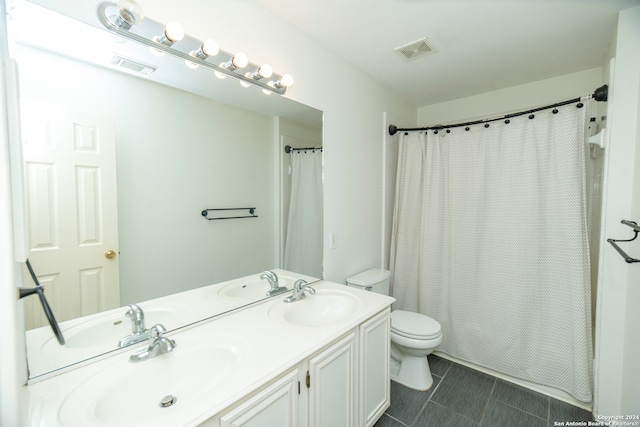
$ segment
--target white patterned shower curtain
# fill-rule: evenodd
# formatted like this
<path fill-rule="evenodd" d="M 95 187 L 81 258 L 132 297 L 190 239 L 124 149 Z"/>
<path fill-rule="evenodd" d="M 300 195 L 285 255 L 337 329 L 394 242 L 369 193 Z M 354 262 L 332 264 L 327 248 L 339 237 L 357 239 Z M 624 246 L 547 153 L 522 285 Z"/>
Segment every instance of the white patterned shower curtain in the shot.
<path fill-rule="evenodd" d="M 454 128 L 449 132 L 411 132 L 400 136 L 399 156 L 390 262 L 393 295 L 397 300 L 395 308 L 425 313 L 442 324 L 443 342 L 437 349 L 456 358 L 518 378 L 562 390 L 585 402 L 592 400 L 592 362 L 589 251 L 587 237 L 584 142 L 585 108 L 568 105 L 557 108 L 557 115 L 550 110 L 538 111 L 533 119 L 523 116 L 511 119 L 510 123 L 492 122 L 488 128 L 482 125 Z"/>
<path fill-rule="evenodd" d="M 322 177 L 322 150 L 302 150 L 291 152 L 291 194 L 284 255 L 284 269 L 322 279 L 322 265 L 323 255 L 322 234 L 323 212 Z"/>

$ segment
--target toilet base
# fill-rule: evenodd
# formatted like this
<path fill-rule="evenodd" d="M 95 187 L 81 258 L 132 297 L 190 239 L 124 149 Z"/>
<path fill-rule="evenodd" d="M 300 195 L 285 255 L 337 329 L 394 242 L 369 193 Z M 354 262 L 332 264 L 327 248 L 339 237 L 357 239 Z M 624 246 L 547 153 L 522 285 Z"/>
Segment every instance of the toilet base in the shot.
<path fill-rule="evenodd" d="M 400 361 L 391 358 L 390 376 L 391 380 L 409 388 L 420 391 L 425 391 L 430 389 L 433 384 L 433 380 L 426 356 L 413 356 L 404 354 Z"/>

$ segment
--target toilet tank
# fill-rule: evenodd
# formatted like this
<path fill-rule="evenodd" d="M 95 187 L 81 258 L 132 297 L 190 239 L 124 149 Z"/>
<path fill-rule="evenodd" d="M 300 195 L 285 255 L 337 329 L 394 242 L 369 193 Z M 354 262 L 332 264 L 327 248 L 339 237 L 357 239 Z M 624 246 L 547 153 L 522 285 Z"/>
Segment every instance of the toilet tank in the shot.
<path fill-rule="evenodd" d="M 388 270 L 374 268 L 357 274 L 346 279 L 347 285 L 355 287 L 385 295 L 389 295 L 390 289 L 390 271 Z"/>

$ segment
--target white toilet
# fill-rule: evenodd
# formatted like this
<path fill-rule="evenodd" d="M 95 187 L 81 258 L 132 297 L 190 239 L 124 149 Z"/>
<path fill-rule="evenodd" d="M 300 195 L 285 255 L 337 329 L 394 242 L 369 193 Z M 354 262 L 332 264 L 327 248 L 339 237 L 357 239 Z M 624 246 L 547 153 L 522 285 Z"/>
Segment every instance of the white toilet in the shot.
<path fill-rule="evenodd" d="M 427 390 L 433 385 L 433 379 L 429 367 L 427 357 L 442 341 L 441 325 L 435 320 L 423 314 L 401 310 L 394 310 L 391 314 L 391 360 L 390 373 L 391 379 L 407 387 L 422 391 Z M 371 269 L 351 277 L 347 278 L 347 285 L 382 294 L 389 295 L 390 289 L 390 271 L 379 269 Z"/>

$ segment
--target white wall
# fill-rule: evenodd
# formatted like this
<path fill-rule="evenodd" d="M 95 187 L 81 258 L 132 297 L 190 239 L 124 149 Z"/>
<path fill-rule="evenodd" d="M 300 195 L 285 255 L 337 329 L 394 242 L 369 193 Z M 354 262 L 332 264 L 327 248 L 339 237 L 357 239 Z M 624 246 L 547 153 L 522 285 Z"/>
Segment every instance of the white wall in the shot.
<path fill-rule="evenodd" d="M 418 112 L 418 126 L 425 126 L 458 122 L 501 115 L 512 112 L 550 104 L 591 94 L 597 87 L 601 86 L 602 68 L 594 68 L 580 72 L 573 73 L 500 90 L 454 100 L 447 102 L 419 107 Z"/>
<path fill-rule="evenodd" d="M 279 120 L 280 135 L 284 135 L 308 141 L 314 146 L 322 146 L 322 127 L 317 128 L 304 125 L 284 118 Z"/>
<path fill-rule="evenodd" d="M 600 253 L 600 277 L 596 325 L 595 396 L 594 413 L 601 415 L 640 415 L 640 358 L 640 335 L 637 328 L 640 323 L 640 265 L 626 264 L 616 251 L 607 244 Z M 640 36 L 640 6 L 620 12 L 619 16 L 614 69 L 609 98 L 610 107 L 607 120 L 610 134 L 610 141 L 605 172 L 603 199 L 603 238 L 623 239 L 633 235 L 630 228 L 620 224 L 623 219 L 640 221 L 640 135 L 638 118 L 640 114 L 640 53 L 637 47 Z M 640 257 L 640 246 L 637 241 L 623 246 L 631 256 Z"/>
<path fill-rule="evenodd" d="M 8 59 L 8 52 L 6 27 L 0 24 L 0 57 L 2 61 L 0 68 L 0 237 L 0 298 L 0 323 L 3 333 L 0 349 L 0 426 L 19 426 L 23 424 L 21 420 L 26 410 L 26 390 L 21 385 L 25 383 L 27 378 L 25 345 L 24 341 L 23 302 L 18 300 L 17 286 L 21 283 L 21 267 L 15 260 L 13 232 L 14 222 L 12 207 L 11 154 L 9 143 L 9 109 L 16 107 L 16 98 L 10 106 L 7 102 L 8 94 L 15 82 L 7 78 L 7 72 L 13 65 Z M 0 16 L 4 17 L 6 12 L 4 2 L 0 2 Z"/>

